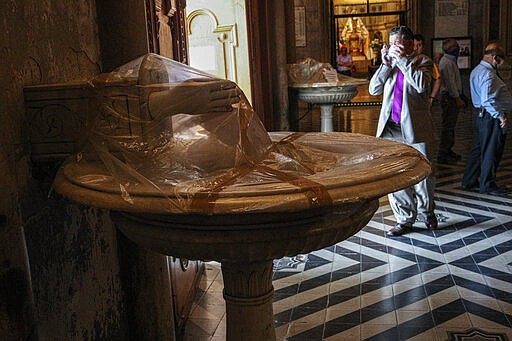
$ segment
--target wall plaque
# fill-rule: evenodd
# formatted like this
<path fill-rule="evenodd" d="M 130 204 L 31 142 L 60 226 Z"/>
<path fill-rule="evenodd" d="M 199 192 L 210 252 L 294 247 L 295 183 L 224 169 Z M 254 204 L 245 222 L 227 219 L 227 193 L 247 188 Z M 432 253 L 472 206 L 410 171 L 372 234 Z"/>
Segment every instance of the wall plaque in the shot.
<path fill-rule="evenodd" d="M 436 0 L 435 5 L 435 37 L 448 37 L 467 36 L 468 32 L 468 0 Z"/>
<path fill-rule="evenodd" d="M 306 45 L 306 26 L 305 11 L 305 7 L 295 7 L 295 32 L 296 46 L 299 47 L 305 47 Z"/>

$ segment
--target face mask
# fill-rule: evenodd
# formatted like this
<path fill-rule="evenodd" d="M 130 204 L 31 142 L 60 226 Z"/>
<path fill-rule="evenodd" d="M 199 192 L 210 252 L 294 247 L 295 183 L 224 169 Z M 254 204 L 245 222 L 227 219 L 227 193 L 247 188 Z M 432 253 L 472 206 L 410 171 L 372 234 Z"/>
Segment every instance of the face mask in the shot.
<path fill-rule="evenodd" d="M 456 58 L 458 58 L 460 53 L 459 49 L 458 48 L 450 52 L 446 52 L 446 53 L 455 57 Z"/>
<path fill-rule="evenodd" d="M 501 66 L 503 65 L 504 61 L 503 59 L 496 56 L 495 56 L 492 61 L 491 66 L 496 70 Z"/>

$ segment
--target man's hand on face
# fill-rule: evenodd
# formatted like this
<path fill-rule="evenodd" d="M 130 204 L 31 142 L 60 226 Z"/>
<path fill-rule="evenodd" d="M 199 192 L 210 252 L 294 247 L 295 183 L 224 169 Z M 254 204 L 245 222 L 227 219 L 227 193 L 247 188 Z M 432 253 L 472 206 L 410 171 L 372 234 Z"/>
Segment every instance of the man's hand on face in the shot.
<path fill-rule="evenodd" d="M 391 46 L 389 50 L 389 55 L 392 59 L 392 63 L 395 63 L 403 57 L 412 54 L 414 51 L 414 40 L 410 39 L 405 39 L 404 35 L 398 34 L 390 36 L 390 42 Z"/>
<path fill-rule="evenodd" d="M 392 60 L 390 55 L 389 54 L 389 47 L 385 44 L 383 44 L 381 51 L 382 61 L 385 65 L 390 66 L 391 66 L 391 62 Z"/>
<path fill-rule="evenodd" d="M 394 61 L 397 62 L 403 55 L 404 57 L 404 47 L 402 44 L 396 43 L 392 45 L 389 50 L 389 54 Z"/>

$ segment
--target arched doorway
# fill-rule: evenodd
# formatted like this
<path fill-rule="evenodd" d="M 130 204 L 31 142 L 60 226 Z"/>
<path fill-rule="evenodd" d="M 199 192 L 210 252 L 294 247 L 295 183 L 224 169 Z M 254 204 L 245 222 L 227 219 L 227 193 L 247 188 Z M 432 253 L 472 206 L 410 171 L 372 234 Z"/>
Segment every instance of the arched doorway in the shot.
<path fill-rule="evenodd" d="M 236 1 L 232 0 L 216 4 L 199 0 L 188 0 L 186 10 L 186 27 L 188 43 L 189 64 L 218 77 L 231 80 L 239 85 L 249 99 L 251 98 L 250 79 L 247 37 L 245 19 L 245 7 L 240 5 L 235 6 Z"/>

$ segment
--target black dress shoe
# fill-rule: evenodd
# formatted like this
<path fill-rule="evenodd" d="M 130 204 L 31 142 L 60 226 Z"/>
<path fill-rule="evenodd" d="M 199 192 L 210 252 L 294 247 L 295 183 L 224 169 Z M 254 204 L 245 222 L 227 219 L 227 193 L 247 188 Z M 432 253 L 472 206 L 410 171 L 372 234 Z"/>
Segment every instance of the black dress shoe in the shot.
<path fill-rule="evenodd" d="M 448 154 L 449 157 L 456 160 L 461 160 L 462 158 L 462 156 L 461 155 L 456 153 L 452 151 L 449 151 Z"/>
<path fill-rule="evenodd" d="M 505 189 L 500 188 L 497 188 L 490 190 L 482 194 L 486 194 L 494 196 L 501 196 L 510 194 L 511 192 Z"/>
<path fill-rule="evenodd" d="M 467 186 L 463 185 L 461 186 L 463 190 L 474 192 L 478 192 L 479 193 L 480 191 L 479 186 L 473 185 L 475 186 Z"/>
<path fill-rule="evenodd" d="M 457 164 L 457 159 L 447 156 L 439 156 L 437 159 L 437 163 L 440 164 L 449 164 L 447 165 Z"/>
<path fill-rule="evenodd" d="M 388 235 L 393 236 L 400 236 L 411 231 L 412 227 L 409 225 L 397 223 L 395 226 L 388 231 L 387 232 Z"/>
<path fill-rule="evenodd" d="M 426 218 L 425 222 L 425 226 L 430 230 L 436 230 L 438 227 L 438 221 L 436 216 L 431 216 L 427 218 Z"/>

